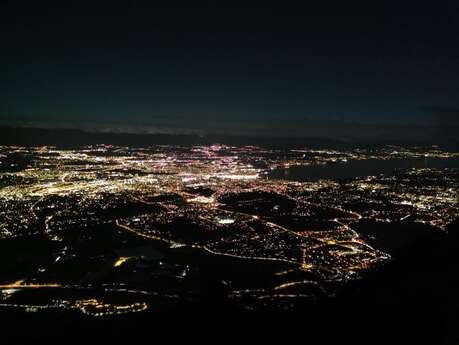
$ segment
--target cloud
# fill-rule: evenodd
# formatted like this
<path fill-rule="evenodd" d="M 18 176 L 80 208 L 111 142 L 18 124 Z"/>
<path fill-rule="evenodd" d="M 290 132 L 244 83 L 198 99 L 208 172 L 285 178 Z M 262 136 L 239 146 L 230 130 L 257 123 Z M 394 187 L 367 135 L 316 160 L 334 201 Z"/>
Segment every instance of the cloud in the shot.
<path fill-rule="evenodd" d="M 210 116 L 191 120 L 163 119 L 135 121 L 88 122 L 54 121 L 36 121 L 26 120 L 8 121 L 5 125 L 15 125 L 20 127 L 45 128 L 75 128 L 91 132 L 108 133 L 157 134 L 192 134 L 199 135 L 226 134 L 259 137 L 299 138 L 310 137 L 316 137 L 347 141 L 364 140 L 429 140 L 433 135 L 431 127 L 424 124 L 405 124 L 385 122 L 378 123 L 353 121 L 338 119 L 333 120 L 297 119 L 267 118 L 263 120 L 256 120 L 248 118 L 243 120 L 239 118 L 232 121 L 224 121 L 217 117 Z"/>

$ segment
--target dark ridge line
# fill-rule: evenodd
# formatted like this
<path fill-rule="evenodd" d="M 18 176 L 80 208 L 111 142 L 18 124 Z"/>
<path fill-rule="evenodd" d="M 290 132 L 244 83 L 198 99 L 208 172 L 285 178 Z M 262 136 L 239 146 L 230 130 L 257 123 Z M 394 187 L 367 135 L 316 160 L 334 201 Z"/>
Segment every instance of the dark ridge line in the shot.
<path fill-rule="evenodd" d="M 287 137 L 251 136 L 215 134 L 200 135 L 196 134 L 169 134 L 159 133 L 155 134 L 107 132 L 92 132 L 81 129 L 69 128 L 63 128 L 57 129 L 28 127 L 0 126 L 0 145 L 37 146 L 55 146 L 61 148 L 73 148 L 88 145 L 110 144 L 119 146 L 140 147 L 146 147 L 154 145 L 182 145 L 187 146 L 198 145 L 223 144 L 237 146 L 254 145 L 269 148 L 297 148 L 301 147 L 316 148 L 339 148 L 343 149 L 362 148 L 374 149 L 389 145 L 406 146 L 429 146 L 437 144 L 446 149 L 459 149 L 459 143 L 454 143 L 423 142 L 410 140 L 384 141 L 378 140 L 362 141 L 358 140 L 348 141 L 330 138 L 314 137 Z"/>

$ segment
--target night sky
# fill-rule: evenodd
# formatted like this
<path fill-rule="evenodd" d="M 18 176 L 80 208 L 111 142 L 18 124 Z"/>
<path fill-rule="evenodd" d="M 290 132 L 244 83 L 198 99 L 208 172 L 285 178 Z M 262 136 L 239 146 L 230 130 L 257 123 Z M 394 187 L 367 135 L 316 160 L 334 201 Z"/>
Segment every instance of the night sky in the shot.
<path fill-rule="evenodd" d="M 305 136 L 377 136 L 410 137 L 451 134 L 459 116 L 459 1 L 399 2 L 380 2 L 352 3 L 343 1 L 309 5 L 314 2 L 262 2 L 263 7 L 239 7 L 237 1 L 226 7 L 223 1 L 207 2 L 145 1 L 105 2 L 63 1 L 54 3 L 43 1 L 3 1 L 0 7 L 2 42 L 0 58 L 0 120 L 5 123 L 22 121 L 34 124 L 134 130 L 195 130 L 207 132 Z"/>

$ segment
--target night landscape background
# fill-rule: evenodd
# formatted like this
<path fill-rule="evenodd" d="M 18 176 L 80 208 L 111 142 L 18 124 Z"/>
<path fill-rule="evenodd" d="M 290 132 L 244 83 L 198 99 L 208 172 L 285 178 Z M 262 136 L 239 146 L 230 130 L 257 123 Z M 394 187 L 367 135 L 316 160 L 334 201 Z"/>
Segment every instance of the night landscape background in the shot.
<path fill-rule="evenodd" d="M 339 341 L 402 343 L 455 344 L 459 341 L 458 259 L 459 115 L 459 3 L 455 1 L 312 2 L 136 1 L 17 1 L 0 3 L 0 288 L 0 320 L 4 329 L 0 342 L 64 340 L 73 332 L 75 336 L 116 340 L 148 336 L 153 322 L 159 329 L 187 327 L 190 335 L 204 323 L 218 324 L 223 333 L 229 319 L 235 332 L 250 331 L 256 340 L 269 334 L 244 321 L 255 319 L 285 335 L 311 341 L 325 340 L 325 333 Z"/>

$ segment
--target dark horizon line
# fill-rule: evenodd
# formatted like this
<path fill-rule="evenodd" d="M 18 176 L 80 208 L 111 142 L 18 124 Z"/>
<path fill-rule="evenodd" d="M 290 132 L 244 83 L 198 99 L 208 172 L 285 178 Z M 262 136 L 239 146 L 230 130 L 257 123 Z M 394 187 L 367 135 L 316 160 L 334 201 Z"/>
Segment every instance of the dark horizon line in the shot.
<path fill-rule="evenodd" d="M 315 119 L 307 117 L 297 120 L 267 117 L 263 119 L 239 118 L 223 120 L 211 116 L 182 118 L 178 119 L 163 117 L 151 119 L 133 117 L 129 120 L 113 119 L 68 119 L 64 120 L 52 117 L 35 119 L 31 117 L 7 117 L 0 115 L 0 126 L 58 129 L 63 128 L 69 128 L 80 129 L 88 132 L 146 134 L 185 134 L 204 135 L 227 134 L 250 137 L 321 137 L 346 141 L 373 140 L 399 140 L 430 141 L 439 139 L 455 139 L 455 134 L 450 130 L 457 127 L 457 123 L 448 124 L 438 119 L 428 122 L 396 122 L 392 120 L 376 121 L 364 121 L 353 119 L 338 118 L 328 119 Z"/>
<path fill-rule="evenodd" d="M 379 139 L 367 140 L 345 140 L 315 136 L 294 137 L 282 136 L 273 137 L 267 136 L 251 136 L 217 133 L 198 134 L 194 133 L 140 133 L 87 131 L 81 128 L 47 128 L 16 126 L 6 126 L 0 124 L 0 145 L 13 146 L 53 146 L 65 148 L 70 148 L 88 145 L 108 145 L 138 147 L 145 147 L 157 145 L 182 145 L 186 146 L 193 145 L 205 145 L 220 144 L 232 146 L 241 146 L 250 145 L 274 148 L 297 148 L 301 147 L 318 148 L 373 148 L 391 145 L 408 146 L 431 146 L 435 145 L 448 150 L 459 150 L 459 141 L 450 142 L 428 141 L 422 141 L 409 139 L 393 140 L 383 140 Z"/>

